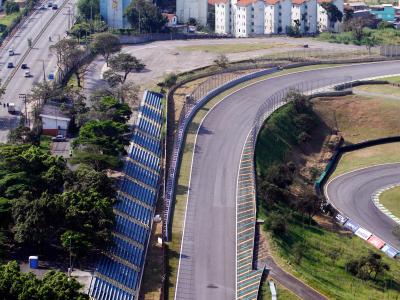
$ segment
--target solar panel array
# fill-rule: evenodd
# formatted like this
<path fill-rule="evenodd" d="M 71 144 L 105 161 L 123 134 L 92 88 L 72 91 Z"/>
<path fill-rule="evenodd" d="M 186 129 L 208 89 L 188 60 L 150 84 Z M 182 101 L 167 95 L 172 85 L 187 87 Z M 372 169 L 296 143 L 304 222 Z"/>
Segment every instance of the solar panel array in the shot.
<path fill-rule="evenodd" d="M 154 213 L 157 197 L 157 192 L 160 174 L 162 111 L 161 95 L 157 93 L 146 91 L 139 109 L 139 113 L 127 158 L 124 164 L 124 176 L 119 189 L 116 202 L 114 206 L 115 226 L 113 233 L 113 243 L 100 257 L 90 286 L 89 295 L 93 298 L 99 300 L 137 300 L 144 266 L 147 246 L 150 237 L 152 220 Z"/>

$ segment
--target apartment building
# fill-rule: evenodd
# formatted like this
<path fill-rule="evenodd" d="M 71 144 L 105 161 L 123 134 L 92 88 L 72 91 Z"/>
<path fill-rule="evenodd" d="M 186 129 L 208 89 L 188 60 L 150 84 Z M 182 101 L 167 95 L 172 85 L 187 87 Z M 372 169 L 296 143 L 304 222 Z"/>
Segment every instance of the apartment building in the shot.
<path fill-rule="evenodd" d="M 343 11 L 343 0 L 238 0 L 215 0 L 220 2 L 215 3 L 215 32 L 221 34 L 231 34 L 237 37 L 247 37 L 256 35 L 271 34 L 286 34 L 289 27 L 298 27 L 300 33 L 305 34 L 315 33 L 318 31 L 339 31 L 339 23 L 330 24 L 329 17 L 322 5 L 322 1 L 332 1 L 337 6 L 339 10 Z"/>

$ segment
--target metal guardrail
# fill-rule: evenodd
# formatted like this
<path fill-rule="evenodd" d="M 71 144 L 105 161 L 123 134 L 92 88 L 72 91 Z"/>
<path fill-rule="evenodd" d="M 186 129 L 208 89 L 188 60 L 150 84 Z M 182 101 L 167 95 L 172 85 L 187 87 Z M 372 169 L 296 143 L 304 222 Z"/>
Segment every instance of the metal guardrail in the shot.
<path fill-rule="evenodd" d="M 260 265 L 264 266 L 265 264 L 258 262 L 256 265 L 253 260 L 256 218 L 256 183 L 254 158 L 258 135 L 266 119 L 275 111 L 292 100 L 289 96 L 291 92 L 296 92 L 308 95 L 320 94 L 334 88 L 338 84 L 344 85 L 353 79 L 349 76 L 344 77 L 332 78 L 303 82 L 286 88 L 279 91 L 268 97 L 258 110 L 252 127 L 246 140 L 243 150 L 240 163 L 239 178 L 237 184 L 236 219 L 237 236 L 236 266 L 236 285 L 237 299 L 257 299 L 258 291 L 263 269 L 254 269 L 253 266 Z M 347 87 L 347 89 L 352 87 L 351 82 Z"/>
<path fill-rule="evenodd" d="M 220 93 L 236 85 L 245 81 L 275 72 L 279 69 L 275 68 L 272 68 L 265 70 L 259 71 L 233 79 L 207 92 L 203 97 L 201 92 L 199 96 L 189 97 L 182 109 L 175 134 L 171 160 L 167 176 L 168 176 L 166 184 L 166 193 L 164 199 L 164 219 L 166 224 L 163 229 L 163 233 L 165 240 L 169 240 L 170 219 L 172 206 L 172 202 L 175 196 L 175 185 L 179 171 L 180 159 L 183 150 L 185 134 L 188 126 L 192 118 L 199 109 L 208 101 Z"/>

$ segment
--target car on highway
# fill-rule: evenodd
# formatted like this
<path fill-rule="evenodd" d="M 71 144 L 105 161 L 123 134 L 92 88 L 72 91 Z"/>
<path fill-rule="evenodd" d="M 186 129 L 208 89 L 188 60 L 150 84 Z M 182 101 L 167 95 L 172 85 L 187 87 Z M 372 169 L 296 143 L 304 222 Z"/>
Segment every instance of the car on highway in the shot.
<path fill-rule="evenodd" d="M 53 6 L 53 3 L 52 2 L 48 2 L 48 5 L 46 6 L 51 7 Z"/>
<path fill-rule="evenodd" d="M 66 140 L 66 138 L 62 135 L 58 135 L 52 138 L 53 143 L 54 142 L 65 142 Z"/>
<path fill-rule="evenodd" d="M 14 54 L 14 52 L 12 48 L 11 47 L 8 51 L 9 56 L 13 56 Z"/>
<path fill-rule="evenodd" d="M 58 5 L 57 4 L 53 4 L 52 8 L 53 10 L 57 10 L 58 9 Z"/>
<path fill-rule="evenodd" d="M 28 69 L 28 67 L 26 63 L 24 63 L 21 65 L 21 69 Z"/>
<path fill-rule="evenodd" d="M 24 77 L 31 77 L 30 71 L 28 70 L 27 69 L 24 73 Z"/>
<path fill-rule="evenodd" d="M 46 10 L 46 6 L 44 5 L 42 5 L 38 8 L 41 10 Z"/>
<path fill-rule="evenodd" d="M 14 66 L 12 62 L 10 62 L 7 64 L 7 68 L 13 68 Z"/>

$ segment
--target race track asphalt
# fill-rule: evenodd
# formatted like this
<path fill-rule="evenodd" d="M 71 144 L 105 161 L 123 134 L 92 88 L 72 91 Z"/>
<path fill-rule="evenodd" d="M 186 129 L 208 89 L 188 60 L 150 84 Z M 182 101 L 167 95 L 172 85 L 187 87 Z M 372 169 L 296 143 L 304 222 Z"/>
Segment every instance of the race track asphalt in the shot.
<path fill-rule="evenodd" d="M 388 164 L 370 167 L 362 169 L 336 177 L 329 182 L 326 186 L 326 194 L 329 198 L 329 202 L 333 204 L 339 211 L 363 227 L 398 249 L 400 248 L 400 240 L 393 235 L 392 231 L 396 223 L 378 209 L 372 201 L 371 196 L 379 189 L 386 186 L 400 182 L 400 163 L 395 164 Z"/>
<path fill-rule="evenodd" d="M 235 298 L 235 215 L 236 189 L 238 170 L 242 147 L 251 128 L 258 109 L 265 100 L 276 91 L 292 86 L 301 82 L 322 79 L 332 79 L 350 75 L 353 80 L 384 75 L 400 73 L 400 62 L 391 61 L 329 68 L 290 74 L 265 80 L 245 88 L 227 97 L 210 111 L 201 124 L 195 146 L 189 191 L 189 195 L 175 299 L 214 299 L 219 300 Z"/>

